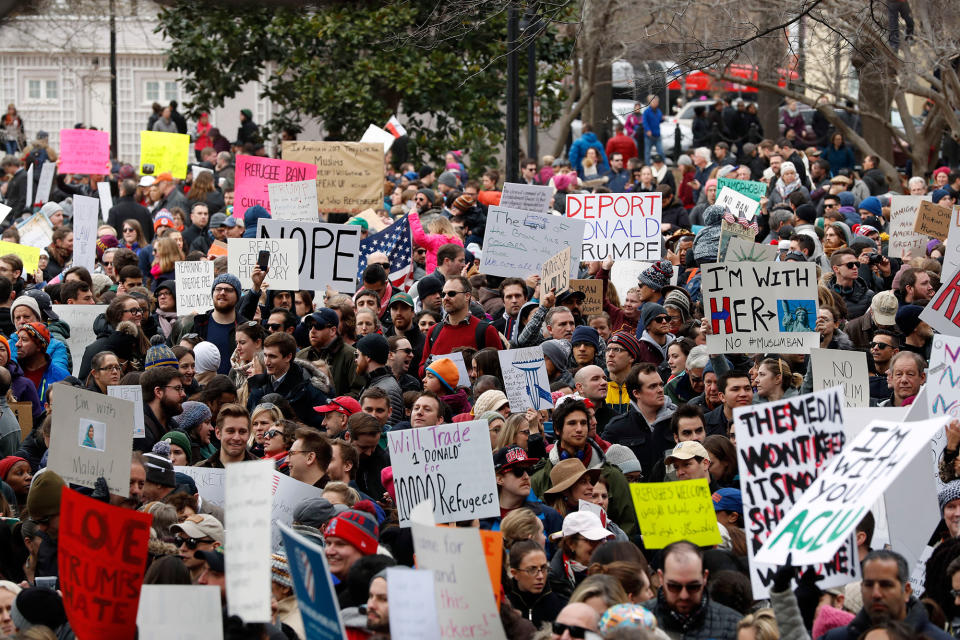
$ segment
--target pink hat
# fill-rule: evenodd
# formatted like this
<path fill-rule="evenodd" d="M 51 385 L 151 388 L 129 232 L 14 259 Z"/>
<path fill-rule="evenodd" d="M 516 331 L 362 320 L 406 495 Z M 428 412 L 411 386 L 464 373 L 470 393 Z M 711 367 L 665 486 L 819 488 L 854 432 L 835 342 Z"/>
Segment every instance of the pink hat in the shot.
<path fill-rule="evenodd" d="M 819 613 L 813 625 L 812 633 L 812 637 L 819 638 L 826 634 L 829 631 L 835 628 L 847 626 L 855 617 L 852 613 L 827 605 L 823 605 L 820 609 Z"/>

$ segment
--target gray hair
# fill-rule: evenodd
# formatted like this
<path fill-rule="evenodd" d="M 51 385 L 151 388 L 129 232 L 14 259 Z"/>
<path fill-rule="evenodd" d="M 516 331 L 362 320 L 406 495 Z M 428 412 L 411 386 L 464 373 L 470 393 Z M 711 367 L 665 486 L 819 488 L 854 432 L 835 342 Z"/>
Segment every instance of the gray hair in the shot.
<path fill-rule="evenodd" d="M 704 159 L 709 160 L 711 155 L 711 151 L 706 147 L 699 147 L 695 149 L 694 154 L 696 156 L 698 156 Z"/>

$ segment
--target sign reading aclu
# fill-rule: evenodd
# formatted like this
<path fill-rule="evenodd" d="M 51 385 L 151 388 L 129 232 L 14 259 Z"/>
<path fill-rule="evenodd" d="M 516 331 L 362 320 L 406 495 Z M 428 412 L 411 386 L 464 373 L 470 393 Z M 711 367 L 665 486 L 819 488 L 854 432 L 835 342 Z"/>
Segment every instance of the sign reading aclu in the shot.
<path fill-rule="evenodd" d="M 765 352 L 788 353 L 809 353 L 811 349 L 819 345 L 819 335 L 815 330 L 817 311 L 817 283 L 814 263 L 780 262 L 708 264 L 702 267 L 702 287 L 705 313 L 711 324 L 712 334 L 707 336 L 707 345 L 710 353 L 750 353 Z"/>
<path fill-rule="evenodd" d="M 646 261 L 660 259 L 661 252 L 662 194 L 655 193 L 591 194 L 568 194 L 566 201 L 566 217 L 586 222 L 583 238 L 583 261 L 601 261 L 607 258 Z"/>
<path fill-rule="evenodd" d="M 299 240 L 299 276 L 300 288 L 322 290 L 328 285 L 339 290 L 339 286 L 346 286 L 346 290 L 351 290 L 355 287 L 358 262 L 360 253 L 360 227 L 355 225 L 341 225 L 316 222 L 259 219 L 257 232 L 258 238 L 290 238 Z"/>

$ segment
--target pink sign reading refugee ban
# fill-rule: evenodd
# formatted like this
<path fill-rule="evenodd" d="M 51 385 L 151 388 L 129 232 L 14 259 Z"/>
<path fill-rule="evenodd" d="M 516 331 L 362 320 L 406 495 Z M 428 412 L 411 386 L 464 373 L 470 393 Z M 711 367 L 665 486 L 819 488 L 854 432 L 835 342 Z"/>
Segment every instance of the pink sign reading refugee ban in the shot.
<path fill-rule="evenodd" d="M 105 131 L 78 129 L 60 129 L 60 155 L 59 174 L 86 174 L 105 175 L 110 173 L 110 133 Z"/>
<path fill-rule="evenodd" d="M 255 156 L 237 155 L 235 165 L 235 185 L 234 216 L 242 218 L 247 208 L 259 205 L 270 211 L 268 184 L 275 183 L 295 182 L 307 180 L 316 180 L 318 167 L 314 164 Z"/>

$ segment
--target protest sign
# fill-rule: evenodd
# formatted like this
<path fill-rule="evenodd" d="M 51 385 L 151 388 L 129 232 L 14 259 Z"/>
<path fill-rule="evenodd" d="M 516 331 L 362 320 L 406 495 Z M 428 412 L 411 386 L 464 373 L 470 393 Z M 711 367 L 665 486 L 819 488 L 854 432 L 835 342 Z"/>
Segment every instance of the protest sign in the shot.
<path fill-rule="evenodd" d="M 269 251 L 269 269 L 262 287 L 277 290 L 300 290 L 300 286 L 296 258 L 301 253 L 297 239 L 272 239 L 228 238 L 228 271 L 238 277 L 244 290 L 252 287 L 251 275 L 257 264 L 259 251 Z"/>
<path fill-rule="evenodd" d="M 585 297 L 582 307 L 582 312 L 585 317 L 593 314 L 597 314 L 603 312 L 603 300 L 602 281 L 598 279 L 572 279 L 570 282 L 570 289 L 584 293 Z"/>
<path fill-rule="evenodd" d="M 943 416 L 960 417 L 960 361 L 960 338 L 946 335 L 935 335 L 927 378 L 925 386 L 927 405 L 929 409 L 929 416 Z"/>
<path fill-rule="evenodd" d="M 905 257 L 925 257 L 925 249 L 928 241 L 928 237 L 914 231 L 914 223 L 922 200 L 922 196 L 902 195 L 891 195 L 890 200 L 890 217 L 889 232 L 890 238 L 888 246 L 887 255 L 898 258 Z"/>
<path fill-rule="evenodd" d="M 207 257 L 209 261 L 218 257 L 228 255 L 228 249 L 227 244 L 219 240 L 214 240 L 209 249 Z"/>
<path fill-rule="evenodd" d="M 319 220 L 317 205 L 316 183 L 315 179 L 293 182 L 273 183 L 268 185 L 271 215 L 274 220 L 286 220 L 314 222 Z"/>
<path fill-rule="evenodd" d="M 653 262 L 644 262 L 625 260 L 616 260 L 611 268 L 609 280 L 614 285 L 622 303 L 625 298 L 627 293 L 631 288 L 639 286 L 638 278 L 641 273 L 652 266 Z M 670 278 L 670 285 L 678 285 L 679 269 L 674 268 Z"/>
<path fill-rule="evenodd" d="M 729 245 L 731 240 L 738 239 L 744 242 L 754 243 L 756 237 L 757 231 L 753 223 L 741 224 L 740 220 L 731 222 L 725 219 L 721 223 L 721 231 L 718 246 L 718 262 L 727 262 L 726 257 Z"/>
<path fill-rule="evenodd" d="M 419 568 L 433 571 L 435 579 L 435 597 L 441 637 L 446 638 L 461 637 L 467 635 L 495 640 L 506 640 L 496 607 L 491 584 L 478 529 L 428 526 L 415 519 L 412 525 L 413 543 Z M 489 440 L 487 458 L 490 459 Z"/>
<path fill-rule="evenodd" d="M 410 569 L 403 567 L 391 567 L 386 570 L 387 591 L 390 608 L 389 624 L 391 638 L 398 640 L 411 640 L 416 639 L 441 640 L 434 585 L 435 577 L 433 571 L 422 569 Z"/>
<path fill-rule="evenodd" d="M 212 169 L 198 165 L 194 164 L 190 166 L 192 178 L 195 181 L 198 177 L 198 176 L 205 172 L 213 174 L 214 172 Z"/>
<path fill-rule="evenodd" d="M 147 561 L 152 515 L 131 509 L 113 506 L 64 487 L 62 491 L 57 549 L 57 560 L 64 607 L 72 630 L 79 640 L 132 638 L 136 636 L 136 624 L 139 598 Z M 128 450 L 125 465 L 128 471 L 130 466 Z"/>
<path fill-rule="evenodd" d="M 328 284 L 338 291 L 341 286 L 351 291 L 355 288 L 360 250 L 360 227 L 353 225 L 342 225 L 319 222 L 300 222 L 260 219 L 258 223 L 257 234 L 259 238 L 284 238 L 297 240 L 299 248 L 299 289 L 324 290 Z"/>
<path fill-rule="evenodd" d="M 634 260 L 658 260 L 661 256 L 662 193 L 568 194 L 566 201 L 566 218 L 585 221 L 582 250 L 582 259 L 586 261 L 601 261 L 607 258 Z"/>
<path fill-rule="evenodd" d="M 489 426 L 484 419 L 408 430 L 388 432 L 388 448 L 393 464 L 394 482 L 400 527 L 410 527 L 410 511 L 423 501 L 431 501 L 436 522 L 448 522 L 498 516 L 500 512 L 497 488 L 490 448 Z"/>
<path fill-rule="evenodd" d="M 956 269 L 960 269 L 960 205 L 953 205 L 948 236 L 945 242 L 945 251 L 942 273 L 951 273 Z"/>
<path fill-rule="evenodd" d="M 471 382 L 469 374 L 467 370 L 462 352 L 455 352 L 449 354 L 433 356 L 432 355 L 430 361 L 431 363 L 444 358 L 451 360 L 457 367 L 459 375 L 458 386 L 469 387 L 471 386 Z"/>
<path fill-rule="evenodd" d="M 769 262 L 776 261 L 779 255 L 778 246 L 758 243 L 741 235 L 729 234 L 724 255 L 724 262 Z"/>
<path fill-rule="evenodd" d="M 134 438 L 141 438 L 145 437 L 144 413 L 143 409 L 142 388 L 140 385 L 112 385 L 107 387 L 107 395 L 113 397 L 129 401 L 134 403 L 134 419 L 133 434 Z"/>
<path fill-rule="evenodd" d="M 59 174 L 84 174 L 105 175 L 110 173 L 110 133 L 106 131 L 83 129 L 60 129 L 60 143 Z"/>
<path fill-rule="evenodd" d="M 182 640 L 223 640 L 223 619 L 211 614 L 221 608 L 220 589 L 215 585 L 153 584 L 144 584 L 141 590 L 136 621 L 138 628 L 137 640 L 168 640 L 173 637 Z"/>
<path fill-rule="evenodd" d="M 711 324 L 712 334 L 707 336 L 707 346 L 711 354 L 772 352 L 779 353 L 807 353 L 819 344 L 819 334 L 814 331 L 818 297 L 815 265 L 811 263 L 784 262 L 758 262 L 754 263 L 730 263 L 702 265 L 702 290 L 704 297 L 704 309 Z"/>
<path fill-rule="evenodd" d="M 26 194 L 25 201 L 28 211 L 32 211 L 32 207 L 34 203 L 33 197 L 34 179 L 34 174 L 35 166 L 32 162 L 27 170 L 26 189 L 27 189 Z"/>
<path fill-rule="evenodd" d="M 272 491 L 271 520 L 276 523 L 293 524 L 293 509 L 306 499 L 322 497 L 322 489 L 299 481 L 278 472 L 274 472 L 272 480 Z M 278 529 L 274 527 L 271 533 L 272 537 L 271 543 L 274 550 L 279 549 L 282 544 L 282 538 Z"/>
<path fill-rule="evenodd" d="M 107 220 L 109 215 L 110 210 L 113 206 L 112 196 L 109 182 L 97 182 L 97 192 L 100 203 L 100 208 L 103 220 Z"/>
<path fill-rule="evenodd" d="M 960 336 L 960 267 L 950 272 L 946 278 L 942 278 L 940 287 L 935 293 L 933 298 L 923 309 L 919 317 L 925 322 L 942 334 L 954 336 Z"/>
<path fill-rule="evenodd" d="M 811 360 L 813 383 L 813 390 L 818 391 L 838 386 L 843 386 L 846 407 L 869 407 L 870 393 L 866 353 L 861 351 L 816 348 L 811 350 Z"/>
<path fill-rule="evenodd" d="M 197 260 L 195 261 L 179 261 L 175 263 L 176 301 L 178 316 L 185 316 L 195 313 L 202 313 L 213 308 L 212 292 L 214 276 L 214 261 Z"/>
<path fill-rule="evenodd" d="M 499 204 L 500 208 L 543 214 L 549 214 L 550 206 L 554 193 L 553 187 L 546 185 L 534 185 L 506 182 L 503 186 L 501 197 Z"/>
<path fill-rule="evenodd" d="M 74 353 L 72 375 L 77 376 L 82 360 L 82 355 L 88 346 L 96 341 L 97 337 L 93 327 L 96 317 L 106 312 L 107 305 L 103 304 L 96 305 L 56 304 L 51 306 L 62 322 L 70 326 L 70 335 L 65 342 L 73 355 Z"/>
<path fill-rule="evenodd" d="M 323 548 L 282 523 L 278 523 L 277 528 L 282 536 L 287 555 L 292 581 L 306 636 L 310 640 L 342 640 L 346 635 L 336 592 L 334 588 Z"/>
<path fill-rule="evenodd" d="M 190 136 L 185 134 L 151 131 L 140 131 L 140 166 L 139 173 L 144 174 L 150 173 L 143 170 L 145 165 L 153 165 L 152 174 L 156 176 L 168 172 L 176 179 L 186 179 L 189 156 Z"/>
<path fill-rule="evenodd" d="M 740 476 L 740 484 L 752 588 L 757 598 L 768 598 L 776 567 L 757 563 L 755 555 L 784 514 L 813 482 L 821 466 L 841 450 L 845 441 L 844 424 L 845 420 L 843 391 L 838 387 L 783 400 L 733 409 Z M 855 546 L 844 546 L 828 563 L 812 567 L 826 579 L 821 588 L 843 584 L 857 578 L 858 564 Z"/>
<path fill-rule="evenodd" d="M 23 271 L 22 276 L 25 277 L 36 272 L 38 268 L 38 264 L 41 248 L 5 241 L 0 241 L 0 255 L 14 254 L 20 258 L 23 262 Z"/>
<path fill-rule="evenodd" d="M 539 410 L 553 407 L 549 378 L 547 372 L 542 347 L 535 346 L 523 348 L 504 350 L 498 352 L 504 386 L 510 403 L 512 413 L 522 413 L 529 408 Z"/>
<path fill-rule="evenodd" d="M 318 208 L 320 213 L 359 213 L 368 208 L 383 209 L 383 147 L 380 143 L 358 142 L 294 141 L 283 141 L 282 146 L 282 158 L 286 160 L 310 163 L 317 167 L 316 179 Z"/>
<path fill-rule="evenodd" d="M 259 156 L 237 155 L 236 160 L 234 217 L 242 218 L 247 208 L 259 205 L 272 212 L 268 188 L 271 183 L 314 181 L 317 176 L 317 167 L 311 163 L 289 161 Z M 312 220 L 317 220 L 319 216 L 315 214 Z"/>
<path fill-rule="evenodd" d="M 49 199 L 50 194 L 57 167 L 55 162 L 45 162 L 41 168 L 37 191 L 36 202 L 40 204 L 46 203 Z"/>
<path fill-rule="evenodd" d="M 227 538 L 225 548 L 226 589 L 229 614 L 239 616 L 246 622 L 269 622 L 271 618 L 271 524 L 270 511 L 274 462 L 269 460 L 254 460 L 234 463 L 226 466 L 226 505 L 225 514 L 230 523 L 230 534 Z"/>
<path fill-rule="evenodd" d="M 225 468 L 210 468 L 190 466 L 174 466 L 175 472 L 182 473 L 191 477 L 196 485 L 199 494 L 202 499 L 222 508 L 226 507 L 225 492 Z"/>
<path fill-rule="evenodd" d="M 30 254 L 36 258 L 39 256 L 39 249 L 44 249 L 52 243 L 52 227 L 44 215 L 38 212 L 23 222 L 18 224 L 17 227 L 20 234 L 20 245 L 30 247 Z M 29 260 L 25 255 L 17 254 L 25 261 L 25 269 Z M 0 219 L 2 219 L 3 212 L 0 210 Z M 35 260 L 28 264 L 36 264 Z"/>
<path fill-rule="evenodd" d="M 503 541 L 502 533 L 499 531 L 485 530 L 479 530 L 486 563 L 496 603 L 499 608 L 501 597 L 501 580 L 502 564 L 504 556 Z"/>
<path fill-rule="evenodd" d="M 941 240 L 946 240 L 948 236 L 951 224 L 952 210 L 948 208 L 937 205 L 929 201 L 922 200 L 919 205 L 913 229 L 916 232 L 927 237 L 934 237 Z"/>
<path fill-rule="evenodd" d="M 726 187 L 718 190 L 715 204 L 729 211 L 735 219 L 749 221 L 753 219 L 759 207 L 758 201 L 731 188 Z"/>
<path fill-rule="evenodd" d="M 10 206 L 0 203 L 0 220 L 4 219 L 12 210 Z"/>
<path fill-rule="evenodd" d="M 98 477 L 104 476 L 112 494 L 124 497 L 129 496 L 130 459 L 133 448 L 134 403 L 129 401 L 70 386 L 60 385 L 52 395 L 53 413 L 48 467 L 59 474 L 66 482 L 94 489 Z"/>
<path fill-rule="evenodd" d="M 909 582 L 914 593 L 921 594 L 925 592 L 926 572 L 926 564 L 936 548 L 928 545 L 925 548 L 911 572 Z"/>
<path fill-rule="evenodd" d="M 575 275 L 581 259 L 581 244 L 584 232 L 584 221 L 565 218 L 548 214 L 543 215 L 491 206 L 488 210 L 480 269 L 483 274 L 510 277 L 525 277 L 532 274 L 540 274 L 544 262 L 555 255 L 558 249 L 570 247 L 571 266 L 574 270 L 571 275 Z"/>
<path fill-rule="evenodd" d="M 87 268 L 90 273 L 94 273 L 96 258 L 97 228 L 99 220 L 99 211 L 100 205 L 98 199 L 79 195 L 74 195 L 73 200 L 74 214 L 72 223 L 74 240 L 73 245 L 73 266 L 82 266 Z"/>
<path fill-rule="evenodd" d="M 723 177 L 718 179 L 717 188 L 719 194 L 724 188 L 728 188 L 737 193 L 745 196 L 759 203 L 761 199 L 766 196 L 768 186 L 762 182 L 734 179 Z"/>
<path fill-rule="evenodd" d="M 393 220 L 388 216 L 384 217 L 382 211 L 378 212 L 371 209 L 367 209 L 352 217 L 355 219 L 361 219 L 367 222 L 370 232 L 377 232 L 382 231 L 393 224 Z"/>
<path fill-rule="evenodd" d="M 634 506 L 643 536 L 644 546 L 648 549 L 660 549 L 673 542 L 685 540 L 699 546 L 710 546 L 720 544 L 721 538 L 707 478 L 656 483 L 630 483 Z"/>
<path fill-rule="evenodd" d="M 570 289 L 570 247 L 567 246 L 543 263 L 541 270 L 541 278 L 540 285 L 541 299 L 553 289 L 557 297 Z"/>
<path fill-rule="evenodd" d="M 929 446 L 929 441 L 936 431 L 944 429 L 949 418 L 935 419 L 907 423 L 874 421 L 827 463 L 814 482 L 786 514 L 770 535 L 755 557 L 759 562 L 782 564 L 791 552 L 794 564 L 806 564 L 829 560 L 852 532 L 872 504 L 891 484 L 919 451 Z"/>
<path fill-rule="evenodd" d="M 753 242 L 758 232 L 758 226 L 754 218 L 758 207 L 758 202 L 727 187 L 718 193 L 716 204 L 724 208 L 725 212 L 721 224 L 721 232 L 718 247 L 718 262 L 724 262 L 730 240 L 735 237 L 749 242 Z"/>
<path fill-rule="evenodd" d="M 395 140 L 393 134 L 371 123 L 361 138 L 359 142 L 368 143 L 380 143 L 383 147 L 383 153 L 386 154 L 390 149 Z"/>

